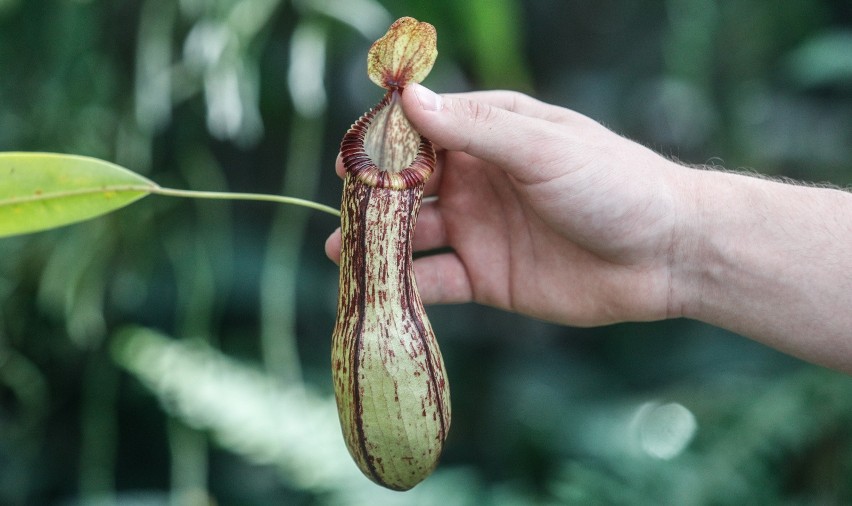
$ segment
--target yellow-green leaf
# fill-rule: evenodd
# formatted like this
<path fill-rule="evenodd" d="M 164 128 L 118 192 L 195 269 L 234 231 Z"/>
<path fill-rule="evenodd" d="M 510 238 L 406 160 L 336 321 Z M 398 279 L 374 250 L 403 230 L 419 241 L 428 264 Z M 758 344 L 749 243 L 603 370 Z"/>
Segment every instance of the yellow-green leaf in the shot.
<path fill-rule="evenodd" d="M 0 237 L 4 237 L 49 229 L 99 216 L 129 204 L 147 195 L 158 187 L 155 183 L 118 165 L 92 158 L 72 155 L 41 153 L 6 152 L 0 154 Z"/>
<path fill-rule="evenodd" d="M 383 37 L 374 42 L 368 53 L 368 75 L 373 82 L 386 89 L 404 88 L 408 83 L 419 83 L 428 75 L 437 57 L 437 34 L 433 25 L 408 17 L 403 17 L 394 22 Z"/>

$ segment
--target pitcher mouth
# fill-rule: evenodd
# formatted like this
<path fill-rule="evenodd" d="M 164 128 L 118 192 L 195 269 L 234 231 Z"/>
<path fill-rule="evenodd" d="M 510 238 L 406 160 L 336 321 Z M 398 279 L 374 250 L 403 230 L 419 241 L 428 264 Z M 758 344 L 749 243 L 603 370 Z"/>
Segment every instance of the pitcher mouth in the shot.
<path fill-rule="evenodd" d="M 365 143 L 367 134 L 375 119 L 390 106 L 399 107 L 398 102 L 401 89 L 391 89 L 386 93 L 381 101 L 352 125 L 343 138 L 340 151 L 345 170 L 359 181 L 372 187 L 399 190 L 408 189 L 423 185 L 434 171 L 436 163 L 436 154 L 431 141 L 418 134 L 419 144 L 412 160 L 406 167 L 397 170 L 387 167 L 379 167 L 367 151 Z"/>

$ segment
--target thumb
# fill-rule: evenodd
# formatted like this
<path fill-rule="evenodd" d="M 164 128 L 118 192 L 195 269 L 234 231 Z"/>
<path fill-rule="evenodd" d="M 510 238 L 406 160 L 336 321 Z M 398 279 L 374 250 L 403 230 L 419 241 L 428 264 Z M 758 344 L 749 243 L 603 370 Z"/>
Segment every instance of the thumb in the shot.
<path fill-rule="evenodd" d="M 402 93 L 402 106 L 408 119 L 419 133 L 447 150 L 461 151 L 499 166 L 519 179 L 528 182 L 547 176 L 540 171 L 551 161 L 555 162 L 558 154 L 553 151 L 566 143 L 564 135 L 555 124 L 541 119 L 523 115 L 480 100 L 456 95 L 439 95 L 419 84 L 409 84 Z"/>

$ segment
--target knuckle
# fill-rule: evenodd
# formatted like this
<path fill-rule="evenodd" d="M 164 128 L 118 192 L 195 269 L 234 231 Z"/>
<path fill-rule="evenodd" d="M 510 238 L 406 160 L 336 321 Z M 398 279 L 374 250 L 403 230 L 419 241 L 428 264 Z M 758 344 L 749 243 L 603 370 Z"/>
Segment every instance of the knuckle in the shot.
<path fill-rule="evenodd" d="M 511 112 L 519 112 L 524 110 L 527 100 L 527 96 L 519 92 L 513 91 L 507 91 L 506 94 L 507 110 Z"/>
<path fill-rule="evenodd" d="M 483 123 L 488 121 L 490 114 L 488 106 L 477 101 L 465 99 L 457 99 L 452 101 L 452 114 L 454 118 L 452 128 L 452 138 L 443 144 L 444 147 L 455 151 L 467 151 L 473 142 L 476 131 Z"/>
<path fill-rule="evenodd" d="M 486 123 L 493 117 L 493 110 L 491 106 L 475 100 L 464 99 L 456 102 L 456 110 L 454 111 L 469 127 L 475 127 L 482 123 Z"/>

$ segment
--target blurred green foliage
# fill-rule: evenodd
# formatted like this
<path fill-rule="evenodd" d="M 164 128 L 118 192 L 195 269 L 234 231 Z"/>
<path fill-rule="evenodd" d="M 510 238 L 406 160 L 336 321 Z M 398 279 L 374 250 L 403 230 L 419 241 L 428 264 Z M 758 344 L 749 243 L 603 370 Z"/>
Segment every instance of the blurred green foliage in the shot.
<path fill-rule="evenodd" d="M 336 298 L 336 268 L 322 255 L 323 240 L 335 226 L 333 217 L 265 204 L 197 202 L 148 199 L 111 216 L 63 229 L 0 242 L 0 504 L 732 504 L 842 504 L 852 502 L 852 379 L 793 359 L 717 329 L 686 320 L 593 329 L 563 328 L 472 305 L 429 308 L 453 387 L 454 425 L 441 466 L 434 476 L 408 494 L 388 493 L 360 477 L 345 453 L 333 413 L 328 359 Z M 336 205 L 342 188 L 332 169 L 340 138 L 348 125 L 381 96 L 365 75 L 366 48 L 396 17 L 409 14 L 437 25 L 440 57 L 427 85 L 440 91 L 511 87 L 577 110 L 651 147 L 689 163 L 707 163 L 842 185 L 852 184 L 852 18 L 849 2 L 804 0 L 782 2 L 687 0 L 656 2 L 534 0 L 399 2 L 368 0 L 0 0 L 0 150 L 56 151 L 95 156 L 130 168 L 166 186 L 195 189 L 284 193 Z"/>

